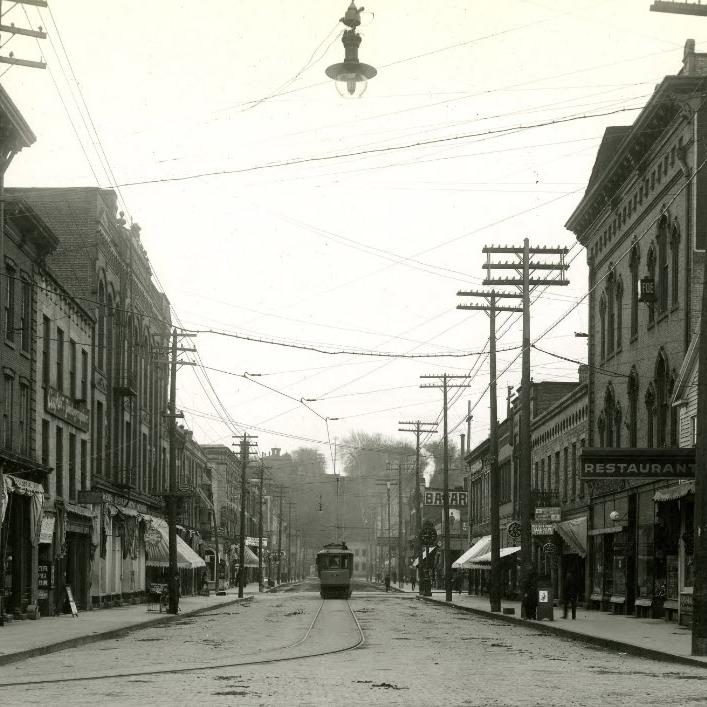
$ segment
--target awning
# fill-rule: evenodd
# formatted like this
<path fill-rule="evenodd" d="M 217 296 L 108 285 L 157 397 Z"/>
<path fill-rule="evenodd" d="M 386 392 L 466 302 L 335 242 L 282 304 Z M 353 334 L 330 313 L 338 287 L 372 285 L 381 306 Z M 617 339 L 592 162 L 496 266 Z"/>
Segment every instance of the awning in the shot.
<path fill-rule="evenodd" d="M 556 524 L 556 530 L 566 544 L 577 554 L 582 558 L 586 557 L 587 551 L 587 517 L 584 516 L 579 518 L 571 519 L 560 522 Z"/>
<path fill-rule="evenodd" d="M 421 557 L 423 561 L 424 560 L 436 550 L 437 550 L 437 546 L 432 547 L 423 549 Z M 417 567 L 419 562 L 420 558 L 416 558 L 413 562 L 413 567 Z"/>
<path fill-rule="evenodd" d="M 687 495 L 695 493 L 695 481 L 692 480 L 685 483 L 678 484 L 656 491 L 653 497 L 654 502 L 665 502 L 678 500 L 687 496 Z"/>
<path fill-rule="evenodd" d="M 158 532 L 151 535 L 155 542 L 146 542 L 145 545 L 147 558 L 146 565 L 154 567 L 169 567 L 169 535 L 167 522 L 159 518 L 144 515 L 145 520 L 150 524 L 151 528 Z M 180 569 L 193 569 L 206 566 L 204 560 L 198 555 L 177 534 L 177 564 Z"/>
<path fill-rule="evenodd" d="M 491 553 L 489 552 L 476 558 L 471 564 L 471 568 L 480 569 L 489 569 L 491 562 Z M 520 551 L 521 547 L 508 547 L 500 549 L 500 558 L 508 557 Z"/>
<path fill-rule="evenodd" d="M 245 567 L 259 567 L 259 560 L 257 555 L 246 545 L 244 545 L 244 563 Z M 240 551 L 238 546 L 233 546 L 236 547 L 234 558 L 235 566 L 240 566 Z"/>
<path fill-rule="evenodd" d="M 452 564 L 452 568 L 463 569 L 469 569 L 471 566 L 471 562 L 476 558 L 490 551 L 491 540 L 491 536 L 487 535 L 482 537 L 468 549 L 456 560 Z"/>

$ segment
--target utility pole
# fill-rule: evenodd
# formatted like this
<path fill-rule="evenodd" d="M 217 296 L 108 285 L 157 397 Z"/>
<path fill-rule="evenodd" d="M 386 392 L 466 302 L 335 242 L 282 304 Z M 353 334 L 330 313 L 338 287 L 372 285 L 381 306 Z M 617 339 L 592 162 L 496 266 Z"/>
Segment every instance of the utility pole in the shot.
<path fill-rule="evenodd" d="M 391 518 L 390 481 L 386 482 L 387 496 L 387 516 L 388 536 L 387 540 L 388 554 L 388 565 L 387 574 L 390 578 L 392 568 L 391 563 Z"/>
<path fill-rule="evenodd" d="M 177 614 L 179 610 L 179 572 L 177 560 L 177 535 L 176 531 L 177 519 L 177 508 L 179 492 L 177 486 L 176 459 L 176 419 L 183 418 L 183 414 L 176 411 L 176 377 L 178 365 L 195 365 L 194 362 L 178 361 L 178 352 L 193 352 L 197 349 L 178 346 L 178 339 L 182 337 L 193 337 L 197 335 L 184 332 L 178 333 L 177 329 L 173 327 L 169 361 L 161 361 L 168 362 L 170 366 L 170 379 L 169 410 L 165 417 L 169 418 L 169 447 L 170 451 L 169 466 L 169 488 L 167 493 L 169 566 L 168 593 L 169 597 L 168 608 L 169 613 Z"/>
<path fill-rule="evenodd" d="M 449 384 L 448 380 L 467 379 L 466 375 L 452 375 L 445 373 L 441 375 L 421 375 L 421 379 L 434 379 L 441 380 L 442 384 L 421 384 L 420 388 L 442 388 L 443 394 L 443 519 L 443 531 L 445 595 L 447 602 L 452 602 L 451 567 L 449 524 L 449 477 L 448 440 L 448 388 L 467 388 L 471 386 L 465 383 L 455 384 Z"/>
<path fill-rule="evenodd" d="M 398 559 L 398 586 L 402 588 L 403 582 L 403 564 L 402 537 L 402 465 L 401 461 L 398 461 L 398 537 L 397 541 Z"/>
<path fill-rule="evenodd" d="M 250 452 L 250 448 L 256 444 L 249 440 L 257 438 L 255 437 L 244 433 L 239 444 L 240 450 L 241 484 L 240 515 L 239 526 L 240 524 L 239 543 L 239 561 L 240 565 L 239 570 L 238 597 L 242 598 L 244 593 L 245 579 L 246 572 L 245 565 L 245 540 L 246 536 L 245 517 L 245 510 L 247 493 L 247 468 Z"/>
<path fill-rule="evenodd" d="M 423 575 L 422 562 L 422 545 L 420 535 L 422 527 L 422 508 L 420 488 L 421 483 L 420 470 L 420 438 L 422 433 L 432 434 L 437 432 L 437 422 L 424 422 L 417 420 L 415 421 L 399 421 L 398 424 L 405 427 L 399 427 L 397 431 L 406 432 L 414 432 L 416 439 L 415 474 L 415 495 L 414 499 L 416 519 L 415 528 L 415 541 L 417 562 L 418 582 L 418 593 L 422 594 L 423 589 L 422 584 Z"/>
<path fill-rule="evenodd" d="M 523 308 L 517 306 L 497 305 L 497 299 L 510 298 L 518 299 L 523 295 L 516 293 L 499 293 L 493 290 L 489 292 L 479 291 L 458 291 L 457 296 L 480 297 L 486 299 L 486 304 L 459 304 L 456 309 L 484 311 L 489 315 L 490 327 L 489 339 L 490 345 L 490 461 L 489 467 L 490 483 L 491 564 L 489 583 L 489 591 L 490 607 L 492 612 L 501 612 L 500 528 L 500 483 L 498 463 L 498 434 L 496 348 L 496 312 L 524 312 Z"/>
<path fill-rule="evenodd" d="M 2 23 L 2 0 L 0 0 L 0 33 L 4 32 L 13 35 L 9 39 L 0 43 L 0 47 L 4 45 L 17 35 L 21 36 L 34 38 L 37 40 L 42 39 L 46 39 L 47 35 L 41 27 L 36 30 L 18 27 L 13 24 L 7 25 Z M 47 64 L 41 57 L 39 61 L 16 58 L 11 51 L 9 56 L 0 56 L 0 63 L 8 64 L 32 68 L 46 69 Z M 12 6 L 19 5 L 30 5 L 39 8 L 47 8 L 48 4 L 46 0 L 13 0 Z"/>
<path fill-rule="evenodd" d="M 487 273 L 483 285 L 495 285 L 516 286 L 522 296 L 523 306 L 522 368 L 520 436 L 519 434 L 520 454 L 519 482 L 521 537 L 521 591 L 525 590 L 532 565 L 531 500 L 531 467 L 530 352 L 531 348 L 530 331 L 530 293 L 536 286 L 566 286 L 570 282 L 565 278 L 567 249 L 558 247 L 530 247 L 528 238 L 524 238 L 523 247 L 484 247 L 481 251 L 487 255 L 487 261 L 483 266 Z M 559 256 L 559 261 L 543 262 L 531 262 L 531 256 Z M 502 263 L 492 261 L 492 256 L 500 254 L 512 255 L 516 260 Z M 531 269 L 535 273 L 541 271 L 559 273 L 557 278 L 541 277 L 531 277 Z M 496 277 L 491 274 L 495 270 L 514 271 L 515 277 Z"/>
<path fill-rule="evenodd" d="M 282 547 L 282 538 L 283 498 L 284 493 L 282 483 L 280 486 L 278 518 L 278 535 L 277 558 L 278 565 L 277 566 L 277 584 L 281 584 L 281 569 Z"/>
<path fill-rule="evenodd" d="M 258 523 L 259 549 L 258 553 L 259 563 L 259 592 L 264 592 L 263 573 L 263 504 L 264 478 L 265 466 L 264 459 L 261 455 L 260 465 L 259 486 L 259 506 Z"/>
<path fill-rule="evenodd" d="M 292 527 L 291 516 L 292 506 L 295 505 L 293 501 L 288 501 L 288 512 L 287 555 L 287 559 L 286 566 L 287 572 L 286 576 L 287 578 L 287 582 L 291 582 L 291 545 Z"/>

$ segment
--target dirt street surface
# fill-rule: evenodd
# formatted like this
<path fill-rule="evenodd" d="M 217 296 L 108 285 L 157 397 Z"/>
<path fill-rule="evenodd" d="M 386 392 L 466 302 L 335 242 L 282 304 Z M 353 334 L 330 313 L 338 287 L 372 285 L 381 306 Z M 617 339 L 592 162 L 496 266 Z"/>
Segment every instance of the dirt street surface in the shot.
<path fill-rule="evenodd" d="M 293 590 L 256 596 L 252 604 L 221 609 L 112 640 L 25 661 L 0 668 L 0 702 L 4 705 L 166 704 L 281 705 L 531 705 L 707 705 L 707 670 L 694 669 L 608 652 L 542 633 L 532 627 L 504 624 L 417 601 L 414 595 L 355 591 L 349 606 L 345 600 L 321 601 L 312 584 Z"/>

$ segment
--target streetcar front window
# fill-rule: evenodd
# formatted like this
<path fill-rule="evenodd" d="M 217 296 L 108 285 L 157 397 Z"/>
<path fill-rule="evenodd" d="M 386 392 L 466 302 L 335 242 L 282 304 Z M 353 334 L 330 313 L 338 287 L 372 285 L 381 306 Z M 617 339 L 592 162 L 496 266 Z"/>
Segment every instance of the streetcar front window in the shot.
<path fill-rule="evenodd" d="M 329 557 L 329 568 L 332 569 L 336 569 L 340 568 L 340 565 L 339 560 L 340 560 L 339 556 L 333 555 Z"/>

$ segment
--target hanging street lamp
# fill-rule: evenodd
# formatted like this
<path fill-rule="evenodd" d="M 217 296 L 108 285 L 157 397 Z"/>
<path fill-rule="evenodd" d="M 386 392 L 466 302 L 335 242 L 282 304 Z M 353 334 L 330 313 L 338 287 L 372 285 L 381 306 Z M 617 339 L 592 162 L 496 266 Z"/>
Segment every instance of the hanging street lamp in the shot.
<path fill-rule="evenodd" d="M 360 15 L 364 8 L 356 8 L 355 3 L 352 1 L 344 16 L 340 21 L 349 29 L 343 31 L 342 40 L 345 51 L 344 62 L 330 65 L 326 70 L 326 75 L 335 81 L 337 89 L 342 96 L 348 98 L 360 98 L 366 90 L 368 80 L 376 76 L 377 71 L 374 67 L 359 61 L 358 56 L 358 50 L 363 38 L 357 33 L 356 29 L 361 23 Z"/>

